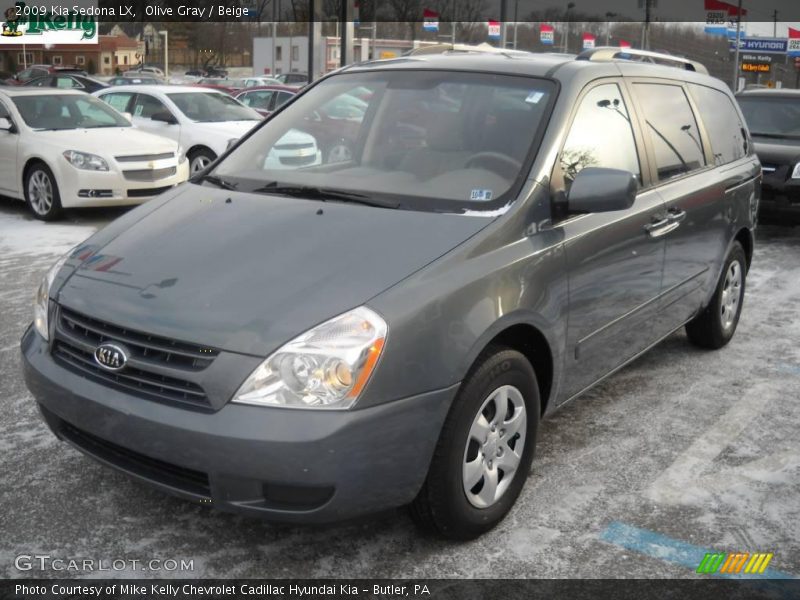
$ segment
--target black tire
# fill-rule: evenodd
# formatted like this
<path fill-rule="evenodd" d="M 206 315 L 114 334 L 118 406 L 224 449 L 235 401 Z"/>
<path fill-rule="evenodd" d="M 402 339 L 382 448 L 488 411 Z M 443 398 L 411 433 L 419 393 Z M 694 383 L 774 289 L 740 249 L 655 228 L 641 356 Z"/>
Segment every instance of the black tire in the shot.
<path fill-rule="evenodd" d="M 694 345 L 708 349 L 719 349 L 726 345 L 732 338 L 736 330 L 740 316 L 744 299 L 747 268 L 745 251 L 739 242 L 734 242 L 726 260 L 714 294 L 709 304 L 702 312 L 686 325 L 687 336 Z M 731 283 L 731 268 L 738 270 L 740 284 L 735 290 Z M 725 299 L 729 297 L 736 297 L 735 308 L 731 310 L 730 305 Z M 733 294 L 726 295 L 726 290 L 733 290 Z M 727 322 L 730 315 L 731 320 Z"/>
<path fill-rule="evenodd" d="M 466 540 L 475 538 L 496 526 L 506 515 L 514 504 L 527 478 L 533 457 L 540 412 L 540 400 L 535 372 L 526 358 L 520 352 L 501 346 L 491 346 L 483 353 L 465 379 L 446 419 L 424 484 L 410 508 L 412 517 L 422 528 L 449 539 Z M 513 386 L 521 392 L 527 420 L 521 458 L 509 485 L 494 503 L 484 508 L 477 508 L 467 497 L 462 473 L 467 454 L 471 426 L 493 391 L 503 386 Z"/>
<path fill-rule="evenodd" d="M 187 156 L 190 163 L 190 176 L 193 176 L 203 171 L 206 167 L 217 159 L 217 155 L 208 149 L 201 148 L 196 150 L 191 151 Z"/>
<path fill-rule="evenodd" d="M 41 162 L 37 162 L 30 166 L 25 175 L 24 182 L 24 193 L 25 201 L 35 218 L 45 221 L 53 221 L 59 219 L 63 213 L 58 186 L 55 178 L 48 166 Z M 48 205 L 46 200 L 42 199 L 41 193 L 42 188 L 49 189 L 50 200 Z"/>

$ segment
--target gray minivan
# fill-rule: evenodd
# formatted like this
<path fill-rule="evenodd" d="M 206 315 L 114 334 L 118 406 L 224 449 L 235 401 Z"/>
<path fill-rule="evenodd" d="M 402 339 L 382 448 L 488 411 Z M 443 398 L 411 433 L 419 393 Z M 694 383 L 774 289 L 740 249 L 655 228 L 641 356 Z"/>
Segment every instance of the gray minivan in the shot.
<path fill-rule="evenodd" d="M 446 537 L 468 539 L 484 533 L 507 515 L 530 472 L 539 420 L 685 325 L 691 343 L 716 349 L 730 341 L 740 318 L 762 176 L 744 122 L 729 90 L 696 63 L 648 53 L 599 48 L 577 56 L 466 51 L 405 57 L 350 66 L 315 82 L 239 142 L 204 173 L 119 218 L 64 257 L 47 273 L 36 295 L 34 322 L 21 340 L 26 381 L 53 433 L 90 456 L 149 484 L 198 503 L 283 521 L 324 523 L 410 503 L 416 521 Z M 348 148 L 313 162 L 273 158 L 293 130 Z M 338 98 L 362 109 L 335 119 L 320 117 L 320 107 Z"/>

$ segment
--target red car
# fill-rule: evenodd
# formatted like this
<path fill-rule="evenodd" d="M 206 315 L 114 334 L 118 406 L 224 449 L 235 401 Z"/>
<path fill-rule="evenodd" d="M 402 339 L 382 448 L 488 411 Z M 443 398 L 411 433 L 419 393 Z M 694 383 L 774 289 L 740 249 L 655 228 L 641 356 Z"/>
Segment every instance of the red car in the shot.
<path fill-rule="evenodd" d="M 299 88 L 295 86 L 273 85 L 268 85 L 264 86 L 256 86 L 250 87 L 236 93 L 234 97 L 244 104 L 255 110 L 264 116 L 268 116 L 290 99 L 297 94 Z"/>

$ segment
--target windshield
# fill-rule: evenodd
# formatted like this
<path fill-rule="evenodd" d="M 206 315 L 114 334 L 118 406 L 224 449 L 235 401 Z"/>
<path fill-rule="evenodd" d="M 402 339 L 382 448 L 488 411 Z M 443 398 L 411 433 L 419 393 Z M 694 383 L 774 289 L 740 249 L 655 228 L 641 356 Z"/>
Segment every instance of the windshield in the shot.
<path fill-rule="evenodd" d="M 338 75 L 322 81 L 274 116 L 216 167 L 214 174 L 236 182 L 240 190 L 289 186 L 310 186 L 391 199 L 405 208 L 428 210 L 490 210 L 507 204 L 516 184 L 520 185 L 529 165 L 530 152 L 545 126 L 556 87 L 552 82 L 535 78 L 464 72 L 416 71 L 386 71 Z"/>
<path fill-rule="evenodd" d="M 182 113 L 191 120 L 199 122 L 215 122 L 253 120 L 261 120 L 261 115 L 255 111 L 241 104 L 230 96 L 220 93 L 188 92 L 184 93 L 172 93 L 167 95 Z"/>
<path fill-rule="evenodd" d="M 38 95 L 22 95 L 13 97 L 13 101 L 26 124 L 36 130 L 49 130 L 90 129 L 106 127 L 127 127 L 131 126 L 127 119 L 101 101 L 91 96 L 72 94 L 68 95 L 64 94 Z"/>
<path fill-rule="evenodd" d="M 737 98 L 751 134 L 755 136 L 762 135 L 790 138 L 800 138 L 800 98 L 753 96 L 741 96 Z"/>

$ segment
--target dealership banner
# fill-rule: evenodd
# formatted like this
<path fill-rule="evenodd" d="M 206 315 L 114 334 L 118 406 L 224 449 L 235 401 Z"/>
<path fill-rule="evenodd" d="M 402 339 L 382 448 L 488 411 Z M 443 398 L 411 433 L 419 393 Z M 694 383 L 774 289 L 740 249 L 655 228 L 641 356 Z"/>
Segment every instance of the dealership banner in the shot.
<path fill-rule="evenodd" d="M 495 40 L 501 38 L 501 25 L 499 21 L 494 20 L 490 20 L 487 22 L 488 34 L 488 38 Z"/>
<path fill-rule="evenodd" d="M 439 13 L 435 11 L 425 8 L 423 12 L 423 30 L 431 32 L 439 32 Z"/>
<path fill-rule="evenodd" d="M 596 36 L 590 33 L 586 32 L 582 34 L 582 49 L 590 49 L 595 48 Z"/>
<path fill-rule="evenodd" d="M 554 27 L 550 25 L 546 24 L 540 24 L 540 42 L 545 45 L 554 45 Z"/>
<path fill-rule="evenodd" d="M 0 34 L 0 47 L 4 44 L 42 44 L 46 45 L 65 44 L 98 44 L 98 20 L 103 12 L 95 0 L 71 0 L 69 4 L 63 3 L 32 0 L 9 2 L 4 7 L 0 1 L 0 16 L 2 27 Z"/>
<path fill-rule="evenodd" d="M 789 27 L 788 29 L 787 52 L 789 56 L 796 57 L 800 56 L 800 30 Z"/>

